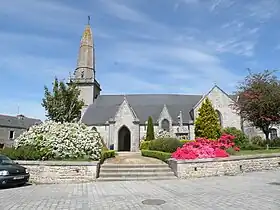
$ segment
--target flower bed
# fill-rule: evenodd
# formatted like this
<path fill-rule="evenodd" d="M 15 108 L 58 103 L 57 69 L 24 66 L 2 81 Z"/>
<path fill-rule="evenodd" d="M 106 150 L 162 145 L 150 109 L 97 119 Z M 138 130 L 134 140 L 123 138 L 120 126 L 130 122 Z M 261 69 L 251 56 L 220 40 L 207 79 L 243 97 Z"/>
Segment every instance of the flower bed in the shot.
<path fill-rule="evenodd" d="M 233 141 L 235 137 L 231 135 L 227 134 L 223 134 L 218 140 L 211 140 L 204 138 L 197 138 L 196 141 L 190 142 L 185 143 L 182 148 L 177 148 L 177 150 L 173 153 L 172 154 L 172 158 L 179 159 L 177 160 L 188 159 L 198 159 L 209 158 L 224 157 L 228 157 L 229 155 L 226 150 L 230 149 L 234 149 L 236 151 L 240 151 L 239 147 L 235 147 L 234 141 Z"/>

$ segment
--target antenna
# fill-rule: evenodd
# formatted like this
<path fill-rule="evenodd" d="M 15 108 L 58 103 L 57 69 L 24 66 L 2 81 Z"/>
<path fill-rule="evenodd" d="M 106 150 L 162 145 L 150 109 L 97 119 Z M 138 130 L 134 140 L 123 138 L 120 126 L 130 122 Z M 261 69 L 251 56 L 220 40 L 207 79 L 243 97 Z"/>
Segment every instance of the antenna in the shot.
<path fill-rule="evenodd" d="M 18 104 L 17 109 L 17 113 L 19 116 L 19 109 L 20 109 Z"/>
<path fill-rule="evenodd" d="M 90 25 L 90 16 L 88 16 L 88 25 Z"/>

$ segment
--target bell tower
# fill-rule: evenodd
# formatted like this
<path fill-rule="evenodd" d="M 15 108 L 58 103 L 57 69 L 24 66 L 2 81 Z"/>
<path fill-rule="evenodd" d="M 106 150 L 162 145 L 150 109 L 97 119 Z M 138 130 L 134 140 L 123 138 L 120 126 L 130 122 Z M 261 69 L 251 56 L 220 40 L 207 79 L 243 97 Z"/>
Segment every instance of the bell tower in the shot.
<path fill-rule="evenodd" d="M 95 53 L 93 37 L 92 32 L 90 25 L 90 16 L 88 16 L 88 22 L 85 28 L 81 39 L 79 52 L 77 62 L 77 66 L 74 72 L 74 76 L 70 78 L 71 81 L 75 83 L 80 90 L 80 99 L 84 100 L 85 106 L 83 109 L 84 110 L 91 104 L 93 103 L 95 98 L 96 99 L 99 95 L 101 90 L 100 85 L 97 81 L 96 79 L 95 62 Z"/>

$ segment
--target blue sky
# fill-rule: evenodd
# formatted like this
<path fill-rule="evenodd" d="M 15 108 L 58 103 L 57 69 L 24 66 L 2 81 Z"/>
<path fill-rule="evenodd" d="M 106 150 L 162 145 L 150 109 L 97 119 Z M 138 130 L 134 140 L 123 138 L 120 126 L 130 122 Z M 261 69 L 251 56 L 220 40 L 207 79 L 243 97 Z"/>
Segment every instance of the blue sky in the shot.
<path fill-rule="evenodd" d="M 44 110 L 41 106 L 44 85 L 50 86 L 55 76 L 61 79 L 66 78 L 75 69 L 80 39 L 88 17 L 90 14 L 96 51 L 96 66 L 97 78 L 103 89 L 102 94 L 131 93 L 167 93 L 204 94 L 216 83 L 227 92 L 234 92 L 236 84 L 247 74 L 246 68 L 250 68 L 254 71 L 259 71 L 265 69 L 278 69 L 280 61 L 280 31 L 278 26 L 280 17 L 280 1 L 276 0 L 132 0 L 85 0 L 81 1 L 73 0 L 10 0 L 1 2 L 0 13 L 0 113 L 15 115 L 18 111 L 27 116 L 44 119 Z"/>

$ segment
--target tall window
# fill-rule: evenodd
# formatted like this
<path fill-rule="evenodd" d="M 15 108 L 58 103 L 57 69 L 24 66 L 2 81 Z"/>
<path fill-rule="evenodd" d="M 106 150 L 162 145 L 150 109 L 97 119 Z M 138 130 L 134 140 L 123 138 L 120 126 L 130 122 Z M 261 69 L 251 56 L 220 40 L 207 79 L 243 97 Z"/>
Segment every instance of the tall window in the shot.
<path fill-rule="evenodd" d="M 14 139 L 14 133 L 15 135 L 14 131 L 9 131 L 9 139 L 12 139 L 10 140 Z"/>
<path fill-rule="evenodd" d="M 270 131 L 270 139 L 273 140 L 277 138 L 277 129 L 273 128 L 271 128 Z"/>
<path fill-rule="evenodd" d="M 170 124 L 168 120 L 167 119 L 163 119 L 165 120 L 162 120 L 161 124 L 161 128 L 165 131 L 169 132 L 169 128 Z"/>
<path fill-rule="evenodd" d="M 220 111 L 218 110 L 216 110 L 217 115 L 219 120 L 220 125 L 222 126 L 222 116 Z"/>

